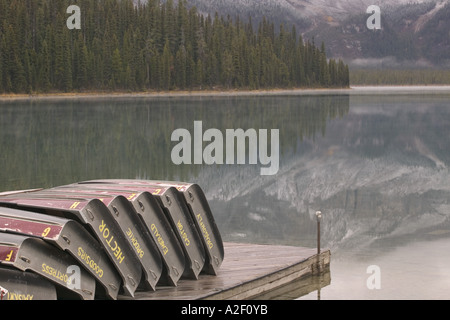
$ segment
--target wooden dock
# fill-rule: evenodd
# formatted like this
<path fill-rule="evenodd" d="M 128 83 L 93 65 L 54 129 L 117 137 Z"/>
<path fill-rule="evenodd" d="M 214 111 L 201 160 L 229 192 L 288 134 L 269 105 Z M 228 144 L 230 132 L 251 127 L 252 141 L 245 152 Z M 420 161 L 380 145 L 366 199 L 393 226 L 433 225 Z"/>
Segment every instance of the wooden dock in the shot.
<path fill-rule="evenodd" d="M 287 246 L 234 243 L 224 243 L 225 258 L 217 276 L 201 274 L 198 280 L 179 280 L 177 287 L 157 287 L 156 291 L 149 292 L 137 291 L 135 295 L 135 300 L 196 300 L 200 299 L 219 300 L 233 299 L 237 300 L 256 299 L 292 299 L 316 290 L 330 283 L 329 269 L 330 261 L 330 250 L 323 250 L 319 255 L 316 248 L 310 248 Z M 131 299 L 120 295 L 119 299 Z"/>

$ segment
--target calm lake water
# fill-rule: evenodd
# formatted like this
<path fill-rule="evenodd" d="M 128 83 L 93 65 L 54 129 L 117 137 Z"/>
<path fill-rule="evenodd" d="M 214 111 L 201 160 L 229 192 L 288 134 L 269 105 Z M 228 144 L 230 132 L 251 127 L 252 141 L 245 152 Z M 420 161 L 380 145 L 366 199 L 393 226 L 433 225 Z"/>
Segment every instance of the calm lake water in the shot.
<path fill-rule="evenodd" d="M 54 186 L 88 179 L 107 178 L 144 178 L 198 182 L 206 193 L 224 240 L 316 247 L 316 228 L 315 211 L 322 210 L 322 246 L 332 249 L 331 284 L 321 289 L 320 299 L 450 299 L 450 175 L 450 91 L 393 90 L 386 91 L 357 89 L 355 93 L 350 91 L 250 96 L 134 97 L 63 99 L 37 99 L 0 102 L 0 191 Z M 170 154 L 177 143 L 170 140 L 173 131 L 180 128 L 188 129 L 194 139 L 194 121 L 202 121 L 202 130 L 216 129 L 225 136 L 226 129 L 279 129 L 279 170 L 276 175 L 260 176 L 260 165 L 243 164 L 239 165 L 173 164 Z M 318 293 L 314 292 L 299 299 L 316 299 Z"/>

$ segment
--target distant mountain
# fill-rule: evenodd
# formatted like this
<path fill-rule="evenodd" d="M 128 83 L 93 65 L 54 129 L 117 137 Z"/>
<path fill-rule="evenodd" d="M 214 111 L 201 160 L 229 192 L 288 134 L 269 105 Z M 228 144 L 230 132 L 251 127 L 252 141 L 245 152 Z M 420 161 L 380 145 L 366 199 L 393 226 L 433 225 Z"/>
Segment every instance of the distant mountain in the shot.
<path fill-rule="evenodd" d="M 366 25 L 366 21 L 370 15 L 364 12 L 348 14 L 344 19 L 335 22 L 321 21 L 304 34 L 309 37 L 315 37 L 316 41 L 325 41 L 330 56 L 341 57 L 353 67 L 417 67 L 450 66 L 450 1 L 425 1 L 421 3 L 395 5 L 391 4 L 380 5 L 381 13 L 381 30 L 369 30 Z"/>
<path fill-rule="evenodd" d="M 256 27 L 263 16 L 272 21 L 277 29 L 280 24 L 284 23 L 288 26 L 295 25 L 299 33 L 310 39 L 314 38 L 316 43 L 325 42 L 329 57 L 342 58 L 353 67 L 400 67 L 405 66 L 424 67 L 450 65 L 450 0 L 398 0 L 394 1 L 384 0 L 267 0 L 187 0 L 188 6 L 195 6 L 200 13 L 214 15 L 216 12 L 223 16 L 239 17 L 244 20 L 251 18 Z M 381 10 L 381 30 L 369 30 L 366 26 L 366 21 L 372 15 L 365 12 L 372 3 L 378 5 Z"/>

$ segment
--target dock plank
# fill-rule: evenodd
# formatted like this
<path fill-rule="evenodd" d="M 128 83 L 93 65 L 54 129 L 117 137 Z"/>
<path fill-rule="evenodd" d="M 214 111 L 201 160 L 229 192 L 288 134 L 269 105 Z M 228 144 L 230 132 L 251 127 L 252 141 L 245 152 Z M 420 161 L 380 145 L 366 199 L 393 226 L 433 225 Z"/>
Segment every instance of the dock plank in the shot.
<path fill-rule="evenodd" d="M 329 250 L 322 251 L 320 255 L 317 255 L 317 249 L 300 247 L 236 243 L 224 242 L 225 258 L 217 276 L 201 274 L 198 280 L 181 279 L 176 287 L 158 286 L 155 292 L 136 291 L 135 300 L 169 300 L 173 299 L 182 300 L 211 299 L 253 299 L 259 296 L 268 296 L 268 292 L 297 281 L 301 278 L 320 274 L 329 270 L 330 256 Z M 118 297 L 123 300 L 129 297 Z"/>

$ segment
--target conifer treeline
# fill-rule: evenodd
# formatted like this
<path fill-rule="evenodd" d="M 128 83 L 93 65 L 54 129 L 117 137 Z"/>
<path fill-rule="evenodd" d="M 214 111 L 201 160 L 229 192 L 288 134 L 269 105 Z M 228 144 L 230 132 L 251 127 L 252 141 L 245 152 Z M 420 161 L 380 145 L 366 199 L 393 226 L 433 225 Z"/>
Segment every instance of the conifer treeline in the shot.
<path fill-rule="evenodd" d="M 200 15 L 195 8 L 188 8 L 185 0 L 181 0 L 175 5 L 172 0 L 164 2 L 150 0 L 144 5 L 135 6 L 131 0 L 0 0 L 0 92 L 35 92 L 93 90 L 156 90 L 222 88 L 246 88 L 251 89 L 281 87 L 344 87 L 349 85 L 349 69 L 341 60 L 327 59 L 324 44 L 319 48 L 312 42 L 303 40 L 293 27 L 290 31 L 282 25 L 277 31 L 272 22 L 263 19 L 255 31 L 251 21 L 243 22 L 238 18 L 224 17 L 217 14 L 213 17 Z M 78 5 L 81 10 L 81 29 L 68 30 L 66 20 L 71 16 L 66 12 L 69 5 Z"/>

